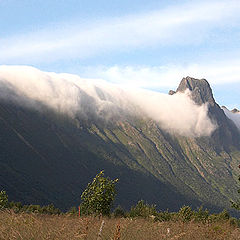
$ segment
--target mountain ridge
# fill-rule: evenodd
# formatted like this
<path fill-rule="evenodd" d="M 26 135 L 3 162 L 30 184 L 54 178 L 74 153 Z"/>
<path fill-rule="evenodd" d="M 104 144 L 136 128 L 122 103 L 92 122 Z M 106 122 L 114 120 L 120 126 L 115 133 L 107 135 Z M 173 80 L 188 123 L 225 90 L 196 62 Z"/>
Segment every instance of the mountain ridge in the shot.
<path fill-rule="evenodd" d="M 176 92 L 190 90 L 196 104 L 207 103 L 210 98 L 209 109 L 209 117 L 217 123 L 218 127 L 213 133 L 211 137 L 188 137 L 169 133 L 162 129 L 156 121 L 146 118 L 118 119 L 113 125 L 94 121 L 83 121 L 77 117 L 71 118 L 61 113 L 57 113 L 45 106 L 41 106 L 44 111 L 19 105 L 15 102 L 0 101 L 0 130 L 1 134 L 0 143 L 0 163 L 2 171 L 0 173 L 0 187 L 6 190 L 12 200 L 20 200 L 26 203 L 37 203 L 46 204 L 53 201 L 58 207 L 66 209 L 79 202 L 81 193 L 91 179 L 98 171 L 105 169 L 107 174 L 120 179 L 118 188 L 119 194 L 117 202 L 127 208 L 143 198 L 150 203 L 155 203 L 163 209 L 177 210 L 181 205 L 188 204 L 196 207 L 202 204 L 219 209 L 228 207 L 229 201 L 237 196 L 237 168 L 240 157 L 240 135 L 239 131 L 231 120 L 227 118 L 223 111 L 215 102 L 210 85 L 204 80 L 199 80 L 187 77 L 180 84 Z"/>

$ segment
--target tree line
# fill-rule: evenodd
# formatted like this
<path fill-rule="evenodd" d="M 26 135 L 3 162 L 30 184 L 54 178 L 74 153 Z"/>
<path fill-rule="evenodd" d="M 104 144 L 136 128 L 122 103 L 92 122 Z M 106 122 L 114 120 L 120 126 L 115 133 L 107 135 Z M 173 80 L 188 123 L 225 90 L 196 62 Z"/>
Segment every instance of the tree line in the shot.
<path fill-rule="evenodd" d="M 240 225 L 240 220 L 235 218 L 231 218 L 230 214 L 225 210 L 218 214 L 210 214 L 208 210 L 201 207 L 196 211 L 191 209 L 189 206 L 183 206 L 177 213 L 165 211 L 157 211 L 156 205 L 150 205 L 141 200 L 134 206 L 129 211 L 125 211 L 120 205 L 112 212 L 111 211 L 116 194 L 116 185 L 119 179 L 112 180 L 108 177 L 104 177 L 104 171 L 99 172 L 92 181 L 92 182 L 87 185 L 81 196 L 81 203 L 78 208 L 73 206 L 68 212 L 64 213 L 52 204 L 46 206 L 34 205 L 24 205 L 19 202 L 9 202 L 6 191 L 0 191 L 0 209 L 11 209 L 16 213 L 20 212 L 48 214 L 67 214 L 84 216 L 82 215 L 91 215 L 100 216 L 102 215 L 118 217 L 128 217 L 133 218 L 135 217 L 150 218 L 156 221 L 168 221 L 173 220 L 190 221 L 195 220 L 193 221 L 209 222 L 223 220 L 230 220 L 234 224 Z M 240 211 L 240 198 L 236 201 L 231 201 L 231 206 Z M 238 191 L 240 194 L 240 189 Z M 240 182 L 240 175 L 239 180 Z"/>

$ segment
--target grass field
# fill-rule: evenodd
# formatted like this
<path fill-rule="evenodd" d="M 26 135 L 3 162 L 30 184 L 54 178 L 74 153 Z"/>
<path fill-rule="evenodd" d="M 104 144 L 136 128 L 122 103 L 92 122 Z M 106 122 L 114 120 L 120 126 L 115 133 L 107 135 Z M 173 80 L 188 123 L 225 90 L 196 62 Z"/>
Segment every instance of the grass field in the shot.
<path fill-rule="evenodd" d="M 106 218 L 82 217 L 66 215 L 53 215 L 17 213 L 8 210 L 0 212 L 0 240 L 11 240 L 22 239 L 26 240 L 45 239 L 63 240 L 74 239 L 80 239 L 99 240 L 103 239 L 114 240 L 137 240 L 146 239 L 150 240 L 157 239 L 187 239 L 191 240 L 218 239 L 230 239 L 228 240 L 240 239 L 240 229 L 233 225 L 231 225 L 229 221 L 207 224 L 192 222 L 184 223 L 180 221 L 175 222 L 171 221 L 165 222 L 155 222 L 150 219 L 144 219 L 138 218 L 134 219 L 126 218 Z M 99 231 L 104 220 L 104 222 L 100 236 Z"/>

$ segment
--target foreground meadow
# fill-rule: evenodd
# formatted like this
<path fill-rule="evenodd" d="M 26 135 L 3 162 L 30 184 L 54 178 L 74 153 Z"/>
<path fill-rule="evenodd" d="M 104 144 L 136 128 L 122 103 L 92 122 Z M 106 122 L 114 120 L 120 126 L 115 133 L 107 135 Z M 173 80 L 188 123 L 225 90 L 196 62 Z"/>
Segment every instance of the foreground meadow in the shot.
<path fill-rule="evenodd" d="M 146 239 L 150 240 L 163 239 L 187 239 L 191 240 L 210 239 L 230 239 L 228 240 L 240 239 L 240 230 L 237 226 L 233 225 L 228 221 L 215 223 L 203 223 L 174 221 L 162 222 L 156 222 L 151 219 L 147 219 L 137 218 L 133 219 L 129 218 L 106 218 L 82 217 L 67 215 L 56 215 L 17 213 L 7 210 L 0 212 L 0 240 L 10 240 L 22 239 L 26 240 L 45 239 L 63 240 L 74 239 L 85 239 L 94 240 L 98 239 L 119 240 L 137 240 Z"/>

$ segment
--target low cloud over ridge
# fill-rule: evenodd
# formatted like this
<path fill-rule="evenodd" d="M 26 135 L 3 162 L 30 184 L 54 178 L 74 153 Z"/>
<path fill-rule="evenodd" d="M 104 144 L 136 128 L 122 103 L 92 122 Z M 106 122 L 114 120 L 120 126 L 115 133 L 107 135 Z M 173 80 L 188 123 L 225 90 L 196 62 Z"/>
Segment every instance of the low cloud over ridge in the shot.
<path fill-rule="evenodd" d="M 114 85 L 99 79 L 83 79 L 76 75 L 66 74 L 60 74 L 47 72 L 43 72 L 35 68 L 26 66 L 0 66 L 0 90 L 6 88 L 17 94 L 1 94 L 1 98 L 13 100 L 28 99 L 28 105 L 34 107 L 38 107 L 39 103 L 46 105 L 58 112 L 65 113 L 72 117 L 77 117 L 87 119 L 94 117 L 108 121 L 117 116 L 132 115 L 139 115 L 150 118 L 158 122 L 161 127 L 169 132 L 191 137 L 208 136 L 214 131 L 216 127 L 211 121 L 208 116 L 208 108 L 207 104 L 200 106 L 196 105 L 189 97 L 190 92 L 178 93 L 172 96 L 152 91 L 130 88 L 124 86 Z"/>
<path fill-rule="evenodd" d="M 234 123 L 238 128 L 240 131 L 240 113 L 234 113 L 228 110 L 228 109 L 224 107 L 221 109 L 223 109 L 226 116 L 234 122 Z"/>

